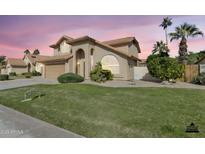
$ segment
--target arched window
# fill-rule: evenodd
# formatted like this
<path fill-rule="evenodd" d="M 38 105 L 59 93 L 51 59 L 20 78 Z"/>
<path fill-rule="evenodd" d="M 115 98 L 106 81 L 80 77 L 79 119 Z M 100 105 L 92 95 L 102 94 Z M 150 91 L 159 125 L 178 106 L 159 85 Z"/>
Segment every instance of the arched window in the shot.
<path fill-rule="evenodd" d="M 103 69 L 105 69 L 109 70 L 114 74 L 120 74 L 120 68 L 119 63 L 116 57 L 112 55 L 107 55 L 103 57 L 101 61 Z"/>

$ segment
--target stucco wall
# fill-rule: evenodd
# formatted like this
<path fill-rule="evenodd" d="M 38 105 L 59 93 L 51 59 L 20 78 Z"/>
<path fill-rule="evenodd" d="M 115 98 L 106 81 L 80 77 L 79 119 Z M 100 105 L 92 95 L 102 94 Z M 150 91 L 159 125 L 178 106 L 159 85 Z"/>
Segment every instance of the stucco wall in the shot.
<path fill-rule="evenodd" d="M 54 49 L 54 55 L 59 55 L 67 53 L 70 53 L 72 46 L 68 44 L 64 41 L 61 42 L 59 48 L 60 46 L 60 50 L 59 52 L 58 48 Z"/>
<path fill-rule="evenodd" d="M 129 51 L 128 45 L 123 45 L 125 46 L 114 47 L 117 49 L 122 50 L 120 51 L 125 51 L 127 54 Z"/>
<path fill-rule="evenodd" d="M 133 43 L 129 48 L 130 49 L 128 49 L 130 53 L 132 53 L 134 55 L 138 56 L 138 52 L 139 52 L 137 48 Z"/>
<path fill-rule="evenodd" d="M 134 61 L 130 60 L 128 61 L 127 57 L 119 55 L 113 52 L 109 49 L 104 48 L 99 45 L 95 45 L 87 43 L 83 43 L 81 44 L 77 44 L 72 46 L 73 56 L 72 61 L 72 66 L 70 65 L 65 66 L 68 67 L 72 67 L 72 71 L 70 68 L 69 71 L 70 72 L 76 73 L 76 52 L 80 49 L 82 49 L 85 53 L 85 79 L 89 79 L 90 77 L 90 71 L 92 70 L 91 65 L 91 49 L 93 49 L 93 66 L 95 66 L 97 62 L 101 62 L 102 58 L 107 55 L 112 55 L 116 57 L 120 65 L 120 73 L 115 75 L 114 76 L 115 79 L 124 80 L 132 80 L 134 76 L 134 67 L 136 64 Z M 71 60 L 70 58 L 69 63 Z M 66 70 L 68 70 L 67 67 Z"/>
<path fill-rule="evenodd" d="M 35 68 L 36 71 L 41 73 L 42 74 L 43 74 L 45 67 L 45 65 L 41 63 L 38 63 L 37 61 Z"/>
<path fill-rule="evenodd" d="M 27 72 L 27 68 L 25 67 L 14 67 L 10 66 L 10 65 L 9 63 L 6 67 L 6 71 L 8 75 L 10 72 L 16 72 L 16 74 L 21 74 Z"/>
<path fill-rule="evenodd" d="M 104 56 L 108 55 L 112 55 L 115 56 L 119 63 L 120 67 L 120 73 L 115 75 L 114 76 L 115 79 L 124 80 L 130 80 L 132 79 L 131 76 L 130 68 L 129 67 L 127 58 L 114 53 L 115 52 L 113 52 L 98 45 L 96 47 L 95 45 L 94 54 L 94 65 L 98 62 L 100 62 Z"/>
<path fill-rule="evenodd" d="M 80 49 L 82 49 L 84 51 L 85 55 L 85 79 L 89 79 L 90 77 L 89 78 L 90 74 L 90 48 L 89 43 L 86 43 L 86 42 L 82 44 L 81 43 L 73 45 L 72 47 L 73 55 L 73 59 L 72 57 L 73 63 L 72 70 L 75 74 L 76 72 L 76 52 Z"/>

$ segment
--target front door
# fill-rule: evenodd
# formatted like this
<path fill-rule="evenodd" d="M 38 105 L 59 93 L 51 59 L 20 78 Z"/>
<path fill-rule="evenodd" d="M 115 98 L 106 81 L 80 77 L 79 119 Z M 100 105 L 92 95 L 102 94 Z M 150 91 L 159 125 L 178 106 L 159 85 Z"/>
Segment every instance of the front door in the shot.
<path fill-rule="evenodd" d="M 80 75 L 84 77 L 85 77 L 85 54 L 83 50 L 81 49 L 77 51 L 76 54 L 76 74 Z"/>

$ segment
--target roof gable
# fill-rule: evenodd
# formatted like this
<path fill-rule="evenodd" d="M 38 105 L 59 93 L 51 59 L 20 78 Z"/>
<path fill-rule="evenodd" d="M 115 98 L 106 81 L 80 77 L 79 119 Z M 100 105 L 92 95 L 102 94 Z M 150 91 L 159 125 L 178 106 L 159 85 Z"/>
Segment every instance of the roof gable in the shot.
<path fill-rule="evenodd" d="M 50 45 L 51 48 L 56 48 L 61 42 L 65 40 L 68 41 L 74 40 L 74 39 L 65 35 L 63 36 L 54 44 Z"/>
<path fill-rule="evenodd" d="M 25 59 L 26 56 L 30 62 L 31 63 L 34 65 L 36 64 L 36 61 L 43 60 L 48 58 L 51 56 L 38 55 L 29 54 L 25 55 L 23 59 Z"/>
<path fill-rule="evenodd" d="M 136 37 L 127 37 L 123 38 L 115 39 L 111 40 L 102 42 L 104 43 L 114 47 L 117 47 L 125 45 L 129 45 L 134 44 L 138 50 L 139 53 L 141 53 L 141 52 L 138 41 L 134 38 Z"/>

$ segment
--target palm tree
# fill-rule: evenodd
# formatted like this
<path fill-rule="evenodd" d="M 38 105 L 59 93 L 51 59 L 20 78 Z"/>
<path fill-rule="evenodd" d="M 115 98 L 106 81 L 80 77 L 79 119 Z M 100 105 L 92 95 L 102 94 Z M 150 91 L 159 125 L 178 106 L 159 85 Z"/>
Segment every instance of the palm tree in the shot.
<path fill-rule="evenodd" d="M 189 37 L 195 37 L 200 35 L 203 36 L 203 32 L 199 30 L 200 29 L 195 26 L 196 25 L 191 25 L 189 24 L 185 23 L 175 28 L 175 32 L 169 34 L 170 38 L 171 37 L 170 41 L 177 40 L 181 39 L 179 45 L 179 59 L 185 63 L 187 56 L 188 52 L 186 51 L 188 51 L 187 40 Z"/>
<path fill-rule="evenodd" d="M 24 54 L 30 54 L 30 52 L 27 48 L 24 52 Z"/>
<path fill-rule="evenodd" d="M 162 26 L 165 31 L 166 44 L 168 45 L 168 39 L 167 28 L 172 25 L 172 20 L 171 22 L 172 19 L 168 17 L 164 18 L 163 17 L 163 22 L 160 24 L 161 28 Z"/>
<path fill-rule="evenodd" d="M 155 43 L 152 51 L 152 54 L 156 54 L 156 53 L 163 57 L 168 56 L 170 55 L 168 54 L 169 50 L 167 44 L 162 41 L 157 41 L 156 44 Z"/>
<path fill-rule="evenodd" d="M 33 55 L 39 55 L 40 53 L 41 52 L 37 49 L 36 49 L 33 51 Z"/>

